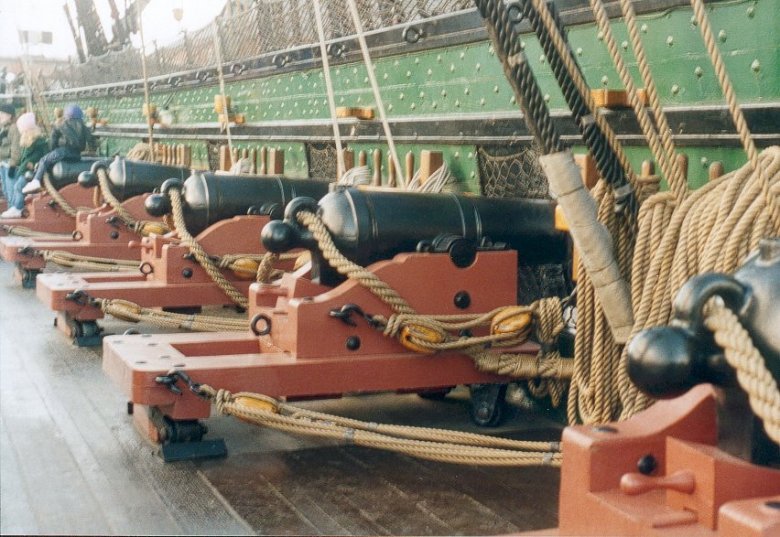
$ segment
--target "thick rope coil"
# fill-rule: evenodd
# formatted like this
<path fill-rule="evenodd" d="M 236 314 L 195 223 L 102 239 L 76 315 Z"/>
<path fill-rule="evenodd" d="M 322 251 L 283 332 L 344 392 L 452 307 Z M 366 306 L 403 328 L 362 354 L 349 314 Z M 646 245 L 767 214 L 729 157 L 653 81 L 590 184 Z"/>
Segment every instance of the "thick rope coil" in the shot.
<path fill-rule="evenodd" d="M 349 419 L 333 415 L 314 412 L 295 407 L 263 395 L 244 392 L 233 394 L 225 390 L 217 390 L 207 385 L 201 385 L 199 390 L 202 395 L 213 400 L 219 412 L 252 423 L 288 432 L 346 441 L 352 444 L 391 451 L 429 460 L 451 463 L 490 466 L 527 466 L 538 465 L 559 466 L 561 462 L 560 445 L 556 442 L 524 442 L 448 430 L 386 425 Z"/>
<path fill-rule="evenodd" d="M 234 285 L 227 280 L 209 256 L 192 235 L 188 232 L 184 218 L 182 206 L 181 191 L 175 188 L 171 188 L 168 192 L 171 202 L 172 212 L 176 230 L 183 242 L 190 250 L 198 262 L 212 279 L 229 298 L 238 305 L 244 308 L 248 307 L 248 300 L 241 292 L 236 289 Z"/>
<path fill-rule="evenodd" d="M 204 332 L 248 332 L 250 323 L 245 319 L 232 319 L 224 317 L 210 316 L 199 314 L 181 314 L 146 308 L 126 300 L 116 299 L 95 299 L 99 307 L 104 313 L 113 316 L 118 319 L 130 322 L 143 322 L 164 328 L 183 329 Z"/>
<path fill-rule="evenodd" d="M 763 421 L 765 430 L 773 441 L 780 445 L 780 390 L 776 381 L 765 365 L 765 361 L 753 344 L 749 334 L 741 325 L 737 316 L 714 297 L 706 304 L 704 325 L 714 334 L 715 342 L 724 349 L 726 360 L 736 370 L 739 383 L 748 395 L 752 410 Z"/>

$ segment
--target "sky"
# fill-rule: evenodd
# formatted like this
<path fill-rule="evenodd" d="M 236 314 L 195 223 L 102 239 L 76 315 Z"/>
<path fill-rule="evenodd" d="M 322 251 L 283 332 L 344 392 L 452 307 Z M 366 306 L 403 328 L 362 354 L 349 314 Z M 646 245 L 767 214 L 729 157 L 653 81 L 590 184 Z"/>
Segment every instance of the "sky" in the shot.
<path fill-rule="evenodd" d="M 15 57 L 24 53 L 23 46 L 19 43 L 18 31 L 49 31 L 53 33 L 53 45 L 29 45 L 29 54 L 63 59 L 76 58 L 76 49 L 63 7 L 66 2 L 70 4 L 71 14 L 75 16 L 76 11 L 72 0 L 0 0 L 0 57 Z M 154 39 L 160 47 L 175 40 L 183 30 L 191 31 L 208 25 L 220 11 L 225 4 L 225 0 L 151 0 L 145 9 L 143 15 L 144 38 L 148 48 Z M 94 0 L 106 37 L 110 42 L 112 22 L 108 0 Z M 182 8 L 183 16 L 181 21 L 175 21 L 173 14 L 174 8 Z M 120 12 L 124 10 L 125 0 L 115 0 Z M 141 45 L 137 33 L 133 38 L 136 46 Z"/>

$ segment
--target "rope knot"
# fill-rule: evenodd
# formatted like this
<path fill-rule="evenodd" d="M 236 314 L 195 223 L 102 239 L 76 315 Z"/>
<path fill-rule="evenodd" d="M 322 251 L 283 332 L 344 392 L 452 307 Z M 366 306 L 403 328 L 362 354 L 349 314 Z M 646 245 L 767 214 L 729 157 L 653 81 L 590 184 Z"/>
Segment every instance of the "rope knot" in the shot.
<path fill-rule="evenodd" d="M 225 406 L 233 401 L 233 396 L 231 392 L 227 390 L 223 389 L 219 389 L 214 396 L 213 400 L 217 410 L 221 414 L 226 415 L 231 414 Z"/>

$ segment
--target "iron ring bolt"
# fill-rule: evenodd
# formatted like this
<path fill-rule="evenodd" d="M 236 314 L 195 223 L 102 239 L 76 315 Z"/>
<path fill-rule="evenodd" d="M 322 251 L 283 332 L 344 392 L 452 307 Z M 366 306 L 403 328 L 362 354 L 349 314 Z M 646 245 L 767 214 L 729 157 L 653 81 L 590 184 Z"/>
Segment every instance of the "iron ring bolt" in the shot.
<path fill-rule="evenodd" d="M 415 26 L 408 26 L 402 30 L 402 37 L 407 43 L 412 44 L 419 42 L 421 38 L 425 37 L 425 33 L 422 29 Z"/>
<path fill-rule="evenodd" d="M 143 275 L 148 275 L 153 273 L 153 266 L 148 262 L 144 262 L 139 266 L 139 270 Z"/>
<path fill-rule="evenodd" d="M 250 322 L 250 328 L 255 336 L 262 336 L 267 335 L 271 333 L 271 319 L 267 315 L 263 314 L 256 314 Z M 258 323 L 262 320 L 265 324 L 265 328 L 261 330 L 258 327 Z"/>
<path fill-rule="evenodd" d="M 79 241 L 83 238 L 83 234 L 82 232 L 78 230 L 74 230 L 72 233 L 72 237 L 74 241 Z"/>

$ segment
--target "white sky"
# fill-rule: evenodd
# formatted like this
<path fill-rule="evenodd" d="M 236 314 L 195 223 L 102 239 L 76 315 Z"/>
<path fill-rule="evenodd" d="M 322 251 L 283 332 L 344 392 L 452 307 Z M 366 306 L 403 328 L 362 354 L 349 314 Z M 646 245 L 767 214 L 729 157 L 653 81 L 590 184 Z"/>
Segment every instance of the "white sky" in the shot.
<path fill-rule="evenodd" d="M 76 58 L 76 49 L 63 7 L 65 3 L 69 3 L 71 15 L 75 17 L 76 10 L 73 0 L 0 0 L 0 56 L 19 56 L 24 52 L 18 38 L 18 31 L 51 31 L 53 35 L 53 45 L 34 45 L 29 47 L 29 54 L 34 55 L 41 55 L 52 58 Z M 225 4 L 225 0 L 151 0 L 143 12 L 143 23 L 144 35 L 148 52 L 154 39 L 161 46 L 175 40 L 184 29 L 191 31 L 209 24 Z M 110 42 L 112 22 L 108 0 L 94 0 L 106 37 Z M 183 16 L 181 22 L 175 21 L 173 14 L 173 8 L 183 8 Z M 121 14 L 124 10 L 125 0 L 114 0 Z M 133 42 L 137 47 L 140 42 L 136 33 L 133 37 Z"/>

